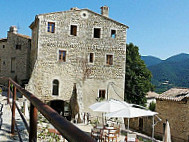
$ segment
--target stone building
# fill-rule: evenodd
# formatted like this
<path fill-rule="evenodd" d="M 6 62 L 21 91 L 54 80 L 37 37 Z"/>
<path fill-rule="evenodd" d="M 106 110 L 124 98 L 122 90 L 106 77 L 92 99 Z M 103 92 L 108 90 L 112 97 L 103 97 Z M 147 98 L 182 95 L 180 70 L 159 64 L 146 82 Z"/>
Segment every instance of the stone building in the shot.
<path fill-rule="evenodd" d="M 11 26 L 8 32 L 7 37 L 7 38 L 0 39 L 0 77 L 10 77 L 16 81 L 20 84 L 23 84 L 27 82 L 29 78 L 29 59 L 31 42 L 31 38 L 28 36 L 17 33 L 17 29 L 16 26 Z M 4 84 L 7 83 L 2 80 L 0 80 L 1 85 L 2 84 Z"/>
<path fill-rule="evenodd" d="M 155 138 L 162 139 L 164 134 L 164 130 L 163 126 L 166 121 L 166 119 L 169 121 L 171 134 L 171 138 L 173 142 L 188 142 L 189 140 L 189 93 L 189 89 L 185 88 L 173 88 L 161 94 L 157 97 L 156 98 L 156 110 L 154 111 L 158 112 L 158 117 L 160 118 L 159 120 L 156 116 L 155 119 L 155 123 L 157 123 L 154 128 L 155 128 Z M 150 136 L 152 135 L 152 121 L 153 123 L 152 117 L 141 117 L 143 118 L 138 118 L 130 119 L 130 128 L 132 128 L 143 133 L 145 133 Z M 125 122 L 127 122 L 126 119 Z"/>
<path fill-rule="evenodd" d="M 147 100 L 147 104 L 146 104 L 148 109 L 149 106 L 150 104 L 151 103 L 153 102 L 156 103 L 156 99 L 159 95 L 159 94 L 155 92 L 150 91 L 146 93 L 148 94 L 146 96 Z"/>
<path fill-rule="evenodd" d="M 163 134 L 163 123 L 166 122 L 166 118 L 169 121 L 172 139 L 173 142 L 188 142 L 189 140 L 189 118 L 189 89 L 183 88 L 173 88 L 161 94 L 156 100 L 156 110 L 159 114 L 159 116 L 162 120 L 160 124 L 159 122 L 155 128 L 155 135 L 158 136 L 158 135 L 162 136 Z"/>
<path fill-rule="evenodd" d="M 128 27 L 108 17 L 109 9 L 106 5 L 105 7 L 101 7 L 101 14 L 96 13 L 88 9 L 71 8 L 70 10 L 61 12 L 56 12 L 44 14 L 40 14 L 36 16 L 34 21 L 30 26 L 32 31 L 31 54 L 30 58 L 32 70 L 30 70 L 30 78 L 27 89 L 35 94 L 44 101 L 56 106 L 61 102 L 64 102 L 64 107 L 60 110 L 58 110 L 59 114 L 62 110 L 63 113 L 67 110 L 65 104 L 70 102 L 70 99 L 76 95 L 80 112 L 93 112 L 87 107 L 96 102 L 98 98 L 104 98 L 102 99 L 112 98 L 120 100 L 120 99 L 124 98 L 125 64 L 126 54 L 126 31 Z M 76 90 L 72 89 L 76 87 Z"/>

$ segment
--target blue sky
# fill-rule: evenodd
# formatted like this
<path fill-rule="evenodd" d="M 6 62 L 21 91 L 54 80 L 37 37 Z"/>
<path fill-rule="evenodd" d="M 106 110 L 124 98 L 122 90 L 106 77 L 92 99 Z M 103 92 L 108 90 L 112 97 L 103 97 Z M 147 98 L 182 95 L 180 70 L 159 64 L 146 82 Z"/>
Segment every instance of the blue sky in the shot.
<path fill-rule="evenodd" d="M 164 59 L 173 55 L 181 53 L 189 53 L 189 0 L 29 0 L 0 0 L 0 19 L 1 23 L 0 30 L 0 38 L 6 37 L 9 26 L 14 25 L 19 26 L 19 33 L 31 35 L 31 31 L 28 27 L 34 19 L 35 15 L 44 13 L 69 10 L 72 7 L 84 8 L 88 8 L 100 14 L 100 6 L 106 5 L 110 7 L 109 13 L 109 17 L 116 20 L 129 26 L 127 33 L 127 43 L 132 42 L 139 47 L 139 51 L 141 55 L 150 55 L 158 57 Z"/>

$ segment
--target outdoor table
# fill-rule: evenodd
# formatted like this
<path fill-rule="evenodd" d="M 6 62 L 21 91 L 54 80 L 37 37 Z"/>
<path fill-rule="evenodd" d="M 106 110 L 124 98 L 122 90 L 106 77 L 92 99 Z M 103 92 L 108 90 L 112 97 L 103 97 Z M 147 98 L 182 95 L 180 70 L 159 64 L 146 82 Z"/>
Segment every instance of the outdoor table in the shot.
<path fill-rule="evenodd" d="M 105 127 L 105 129 L 110 130 L 116 129 L 117 128 L 111 127 Z"/>
<path fill-rule="evenodd" d="M 97 126 L 94 128 L 100 129 L 104 129 L 104 127 L 102 126 Z"/>

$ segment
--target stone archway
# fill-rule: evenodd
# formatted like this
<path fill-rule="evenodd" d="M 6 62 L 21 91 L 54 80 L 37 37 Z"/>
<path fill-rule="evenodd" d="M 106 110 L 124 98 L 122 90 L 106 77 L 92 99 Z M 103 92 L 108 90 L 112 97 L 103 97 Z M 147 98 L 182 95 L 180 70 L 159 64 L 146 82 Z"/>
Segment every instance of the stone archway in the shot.
<path fill-rule="evenodd" d="M 62 116 L 68 120 L 71 121 L 71 117 L 70 106 L 68 102 L 61 100 L 52 100 L 47 103 L 47 104 L 60 114 Z"/>

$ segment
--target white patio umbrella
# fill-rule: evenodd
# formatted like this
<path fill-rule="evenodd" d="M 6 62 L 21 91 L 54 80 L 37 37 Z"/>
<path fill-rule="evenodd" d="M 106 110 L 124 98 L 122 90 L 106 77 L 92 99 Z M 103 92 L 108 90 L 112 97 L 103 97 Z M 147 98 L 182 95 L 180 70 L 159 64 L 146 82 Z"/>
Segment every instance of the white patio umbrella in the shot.
<path fill-rule="evenodd" d="M 91 105 L 92 106 L 88 107 L 94 111 L 99 112 L 112 112 L 122 109 L 126 107 L 130 106 L 132 105 L 128 103 L 123 101 L 120 101 L 112 99 L 111 100 L 101 101 L 102 102 L 97 102 Z M 103 120 L 103 113 L 102 115 L 102 122 Z"/>
<path fill-rule="evenodd" d="M 128 103 L 127 102 L 115 100 L 111 99 L 112 100 L 108 100 L 100 102 L 99 102 L 92 104 L 89 108 L 93 110 L 93 111 L 100 112 L 112 112 L 117 111 L 126 107 L 128 107 L 132 105 Z"/>
<path fill-rule="evenodd" d="M 155 112 L 151 112 L 153 111 L 143 109 L 137 108 L 130 106 L 128 107 L 124 107 L 126 108 L 117 111 L 106 114 L 107 117 L 118 117 L 127 118 L 128 120 L 128 130 L 129 128 L 129 119 L 132 118 L 146 116 L 153 116 L 159 113 Z M 153 120 L 153 128 L 154 126 L 154 118 Z"/>
<path fill-rule="evenodd" d="M 163 142 L 171 142 L 171 135 L 169 123 L 170 122 L 166 121 L 165 133 Z"/>
<path fill-rule="evenodd" d="M 151 112 L 153 111 L 143 109 L 137 108 L 130 106 L 128 107 L 126 107 L 120 110 L 116 111 L 106 114 L 107 117 L 119 117 L 128 118 L 132 118 L 146 116 L 153 116 L 159 113 L 155 112 Z"/>

